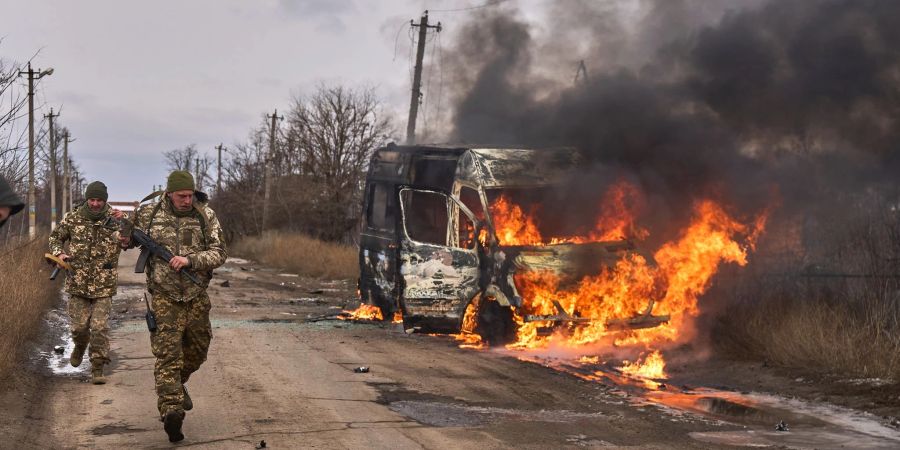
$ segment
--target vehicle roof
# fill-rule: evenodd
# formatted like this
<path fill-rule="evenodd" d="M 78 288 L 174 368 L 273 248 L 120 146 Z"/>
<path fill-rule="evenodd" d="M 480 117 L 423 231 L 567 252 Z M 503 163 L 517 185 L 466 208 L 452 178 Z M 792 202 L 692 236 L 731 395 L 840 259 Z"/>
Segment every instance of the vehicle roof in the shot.
<path fill-rule="evenodd" d="M 436 157 L 440 159 L 459 159 L 456 178 L 475 184 L 481 184 L 488 188 L 494 187 L 537 186 L 556 183 L 563 177 L 565 172 L 575 167 L 579 158 L 578 152 L 572 148 L 531 148 L 443 144 L 431 145 L 397 145 L 392 143 L 376 150 L 372 158 L 373 166 L 381 165 L 396 166 L 401 171 L 373 169 L 381 175 L 396 179 L 406 177 L 406 171 L 399 168 L 415 157 Z"/>

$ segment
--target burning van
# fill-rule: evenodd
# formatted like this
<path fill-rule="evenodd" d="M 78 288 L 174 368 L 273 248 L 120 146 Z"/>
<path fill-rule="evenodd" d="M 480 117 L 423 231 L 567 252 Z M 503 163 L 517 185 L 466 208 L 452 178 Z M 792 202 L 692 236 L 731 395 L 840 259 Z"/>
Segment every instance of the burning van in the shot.
<path fill-rule="evenodd" d="M 550 333 L 560 327 L 576 327 L 593 320 L 557 303 L 538 311 L 525 309 L 517 280 L 532 274 L 539 276 L 553 275 L 561 288 L 599 271 L 612 271 L 621 260 L 640 254 L 627 233 L 589 238 L 568 238 L 564 229 L 552 234 L 555 238 L 543 240 L 531 224 L 509 225 L 518 221 L 532 198 L 547 203 L 547 192 L 553 192 L 580 163 L 578 153 L 572 149 L 529 149 L 434 146 L 399 146 L 392 144 L 374 151 L 366 181 L 359 257 L 360 267 L 359 291 L 363 303 L 377 306 L 386 320 L 401 314 L 405 327 L 454 332 L 461 330 L 478 334 L 490 344 L 514 340 L 517 330 L 528 322 L 537 333 Z M 604 328 L 648 328 L 666 322 L 669 316 L 653 316 L 653 300 L 643 299 L 643 306 L 604 319 Z"/>

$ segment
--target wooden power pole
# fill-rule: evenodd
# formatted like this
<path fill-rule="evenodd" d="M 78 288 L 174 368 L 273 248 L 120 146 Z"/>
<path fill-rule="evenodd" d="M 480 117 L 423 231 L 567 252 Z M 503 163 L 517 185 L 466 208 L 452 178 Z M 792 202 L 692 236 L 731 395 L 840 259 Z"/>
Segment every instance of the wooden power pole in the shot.
<path fill-rule="evenodd" d="M 34 148 L 35 144 L 34 139 L 34 81 L 48 75 L 53 74 L 53 69 L 49 69 L 42 71 L 33 70 L 30 61 L 27 66 L 27 71 L 19 71 L 19 75 L 27 75 L 28 79 L 28 103 L 29 109 L 28 118 L 29 138 L 28 136 L 29 150 L 29 178 L 28 195 L 29 237 L 32 238 L 36 235 L 36 207 L 34 163 Z"/>
<path fill-rule="evenodd" d="M 222 157 L 223 145 L 221 142 L 216 148 L 218 152 L 217 163 L 217 169 L 216 192 L 216 196 L 221 195 L 222 188 L 221 183 L 221 176 L 222 174 L 221 169 Z"/>
<path fill-rule="evenodd" d="M 56 192 L 57 165 L 56 162 L 56 150 L 57 144 L 54 123 L 54 118 L 59 117 L 59 113 L 53 114 L 53 108 L 51 108 L 50 113 L 44 116 L 49 122 L 49 131 L 50 149 L 49 153 L 50 161 L 50 173 L 49 177 L 51 230 L 55 230 L 57 223 Z"/>
<path fill-rule="evenodd" d="M 421 90 L 421 84 L 422 68 L 427 34 L 428 28 L 434 28 L 437 32 L 441 32 L 441 22 L 433 26 L 428 24 L 428 11 L 425 11 L 418 25 L 410 20 L 410 27 L 419 27 L 416 57 L 413 80 L 409 113 L 407 128 L 407 136 L 406 143 L 412 145 L 415 141 L 415 130 L 419 103 L 422 95 Z"/>
<path fill-rule="evenodd" d="M 68 152 L 68 145 L 71 141 L 68 129 L 66 129 L 63 138 L 64 142 L 63 149 L 63 173 L 62 204 L 62 214 L 64 215 L 72 210 L 72 196 L 70 171 L 71 163 Z"/>
<path fill-rule="evenodd" d="M 271 119 L 270 130 L 270 143 L 266 158 L 265 177 L 264 205 L 263 212 L 263 219 L 262 230 L 267 231 L 270 223 L 271 205 L 271 194 L 273 179 L 273 168 L 275 152 L 276 138 L 276 121 L 284 118 L 277 115 L 277 108 L 272 116 L 265 116 Z"/>

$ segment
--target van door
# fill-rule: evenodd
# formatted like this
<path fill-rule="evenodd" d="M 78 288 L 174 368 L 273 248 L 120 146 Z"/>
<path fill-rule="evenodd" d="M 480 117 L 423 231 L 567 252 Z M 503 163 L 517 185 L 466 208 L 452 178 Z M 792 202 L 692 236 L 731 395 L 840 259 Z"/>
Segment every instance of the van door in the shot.
<path fill-rule="evenodd" d="M 416 323 L 429 322 L 433 328 L 452 328 L 457 327 L 467 304 L 479 290 L 479 261 L 476 236 L 480 226 L 468 209 L 446 194 L 438 191 L 409 188 L 402 188 L 399 193 L 401 210 L 400 245 L 399 265 L 402 282 L 402 303 L 404 319 Z"/>
<path fill-rule="evenodd" d="M 360 274 L 359 285 L 361 301 L 380 307 L 384 319 L 390 320 L 398 309 L 396 297 L 397 258 L 396 227 L 398 221 L 396 217 L 399 213 L 395 184 L 387 181 L 370 181 L 367 186 L 363 214 L 365 221 L 360 237 L 359 256 Z"/>

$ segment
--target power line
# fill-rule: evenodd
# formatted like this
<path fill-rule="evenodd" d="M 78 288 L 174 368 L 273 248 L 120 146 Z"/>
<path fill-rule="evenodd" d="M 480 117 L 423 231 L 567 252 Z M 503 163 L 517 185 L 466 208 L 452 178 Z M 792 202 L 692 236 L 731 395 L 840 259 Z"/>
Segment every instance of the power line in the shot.
<path fill-rule="evenodd" d="M 399 39 L 400 34 L 407 25 L 408 21 L 404 20 L 399 28 L 395 36 L 394 48 L 394 52 L 393 56 L 392 61 L 396 61 L 397 51 L 397 46 Z"/>
<path fill-rule="evenodd" d="M 430 9 L 429 12 L 443 12 L 447 13 L 454 12 L 461 12 L 474 10 L 488 7 L 500 4 L 505 2 L 509 0 L 492 0 L 480 5 L 468 7 L 451 9 Z"/>

